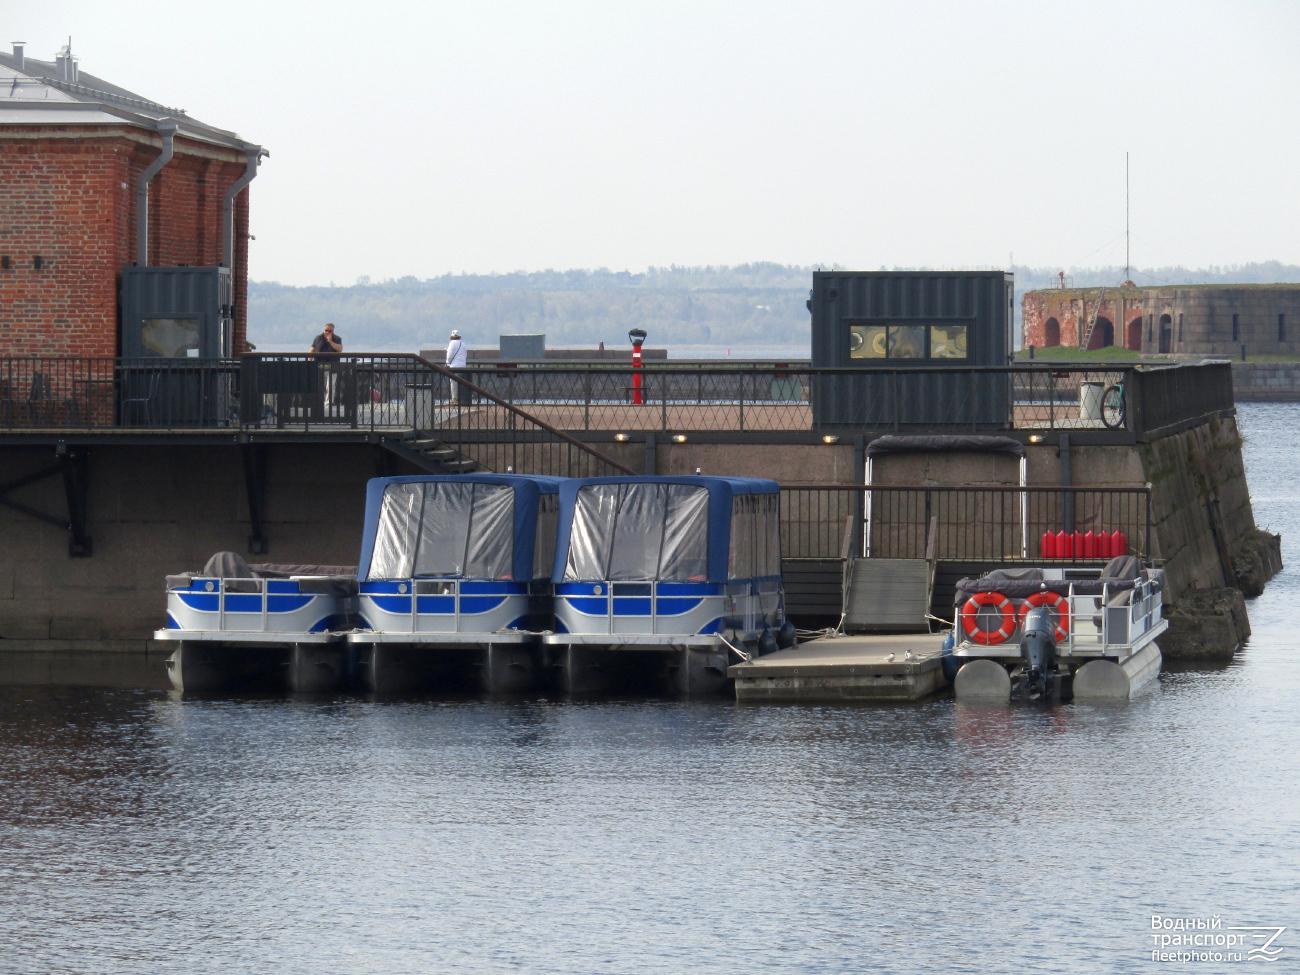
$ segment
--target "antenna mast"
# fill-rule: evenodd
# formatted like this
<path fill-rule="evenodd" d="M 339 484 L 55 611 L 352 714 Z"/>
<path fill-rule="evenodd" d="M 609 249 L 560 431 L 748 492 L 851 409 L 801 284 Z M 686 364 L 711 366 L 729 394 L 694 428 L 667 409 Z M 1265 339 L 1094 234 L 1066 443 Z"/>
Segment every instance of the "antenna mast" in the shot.
<path fill-rule="evenodd" d="M 1131 273 L 1130 242 L 1130 222 L 1129 213 L 1130 209 L 1129 190 L 1129 152 L 1126 150 L 1126 258 L 1125 281 L 1130 280 Z"/>

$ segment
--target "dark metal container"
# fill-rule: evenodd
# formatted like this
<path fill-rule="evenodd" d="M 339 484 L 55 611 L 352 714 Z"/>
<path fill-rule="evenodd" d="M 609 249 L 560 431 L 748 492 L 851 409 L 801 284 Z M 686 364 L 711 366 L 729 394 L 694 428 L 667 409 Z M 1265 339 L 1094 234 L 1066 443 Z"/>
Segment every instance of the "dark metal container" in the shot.
<path fill-rule="evenodd" d="M 809 305 L 812 316 L 812 366 L 854 369 L 854 374 L 815 376 L 811 398 L 815 423 L 820 427 L 844 426 L 917 430 L 933 426 L 999 429 L 1011 425 L 1011 382 L 1007 373 L 982 371 L 974 367 L 1006 367 L 1013 352 L 1013 276 L 1003 272 L 867 272 L 817 271 L 814 275 Z"/>
<path fill-rule="evenodd" d="M 230 269 L 218 266 L 189 267 L 133 266 L 122 271 L 120 346 L 123 361 L 117 381 L 121 422 L 125 425 L 209 426 L 222 424 L 232 408 L 231 372 L 213 368 L 216 361 L 231 357 L 233 311 Z"/>

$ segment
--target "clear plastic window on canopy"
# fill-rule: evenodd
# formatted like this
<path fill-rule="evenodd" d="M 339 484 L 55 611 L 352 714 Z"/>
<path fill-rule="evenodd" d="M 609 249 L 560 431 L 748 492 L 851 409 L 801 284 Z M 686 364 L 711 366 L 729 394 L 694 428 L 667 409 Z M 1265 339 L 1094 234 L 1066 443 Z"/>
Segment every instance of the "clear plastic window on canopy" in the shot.
<path fill-rule="evenodd" d="M 763 494 L 740 495 L 733 498 L 728 563 L 728 578 L 745 578 L 780 575 L 780 545 L 779 494 Z"/>
<path fill-rule="evenodd" d="M 572 524 L 564 578 L 568 580 L 679 581 L 705 581 L 708 577 L 709 498 L 707 490 L 700 486 L 657 483 L 635 484 L 587 485 L 578 490 Z"/>
<path fill-rule="evenodd" d="M 505 485 L 458 482 L 425 482 L 388 485 L 384 492 L 368 579 L 382 579 L 442 576 L 510 580 L 513 571 L 514 489 Z"/>
<path fill-rule="evenodd" d="M 557 541 L 559 513 L 559 494 L 540 494 L 534 544 L 533 578 L 537 579 L 550 578 L 553 571 Z"/>

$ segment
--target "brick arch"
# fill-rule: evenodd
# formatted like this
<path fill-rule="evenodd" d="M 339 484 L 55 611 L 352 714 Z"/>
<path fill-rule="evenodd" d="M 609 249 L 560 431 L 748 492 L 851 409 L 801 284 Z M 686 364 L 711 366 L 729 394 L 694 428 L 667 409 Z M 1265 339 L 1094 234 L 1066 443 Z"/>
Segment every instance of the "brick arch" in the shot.
<path fill-rule="evenodd" d="M 1055 347 L 1060 345 L 1060 325 L 1058 321 L 1055 317 L 1049 317 L 1044 325 L 1044 343 L 1045 347 Z"/>
<path fill-rule="evenodd" d="M 1104 316 L 1098 316 L 1094 324 L 1089 342 L 1089 349 L 1097 349 L 1114 345 L 1114 326 L 1110 319 Z"/>
<path fill-rule="evenodd" d="M 1141 315 L 1131 320 L 1126 326 L 1125 339 L 1125 349 L 1140 351 L 1142 347 L 1142 327 L 1143 321 Z"/>

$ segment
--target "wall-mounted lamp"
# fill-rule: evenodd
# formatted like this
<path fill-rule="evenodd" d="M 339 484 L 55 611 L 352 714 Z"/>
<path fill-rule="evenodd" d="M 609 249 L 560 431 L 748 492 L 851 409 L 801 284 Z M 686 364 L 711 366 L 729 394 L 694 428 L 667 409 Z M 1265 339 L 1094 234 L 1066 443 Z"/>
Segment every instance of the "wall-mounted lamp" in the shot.
<path fill-rule="evenodd" d="M 840 438 L 835 435 L 827 434 L 822 437 L 822 441 L 827 444 L 833 444 L 838 443 Z"/>
<path fill-rule="evenodd" d="M 678 434 L 671 437 L 673 442 L 680 443 L 685 443 L 687 439 L 686 435 L 682 434 Z"/>
<path fill-rule="evenodd" d="M 35 255 L 33 258 L 33 263 L 34 269 L 38 270 L 42 268 L 43 264 L 43 258 L 39 255 Z"/>
<path fill-rule="evenodd" d="M 10 257 L 6 255 L 0 258 L 0 268 L 6 270 L 10 269 Z"/>
<path fill-rule="evenodd" d="M 630 438 L 628 434 L 624 433 L 619 433 L 615 435 L 615 440 L 620 443 L 627 442 Z"/>
<path fill-rule="evenodd" d="M 1044 438 L 1043 435 L 1037 434 L 1033 434 L 1028 438 L 1030 443 L 1034 443 L 1035 444 L 1043 442 Z"/>

